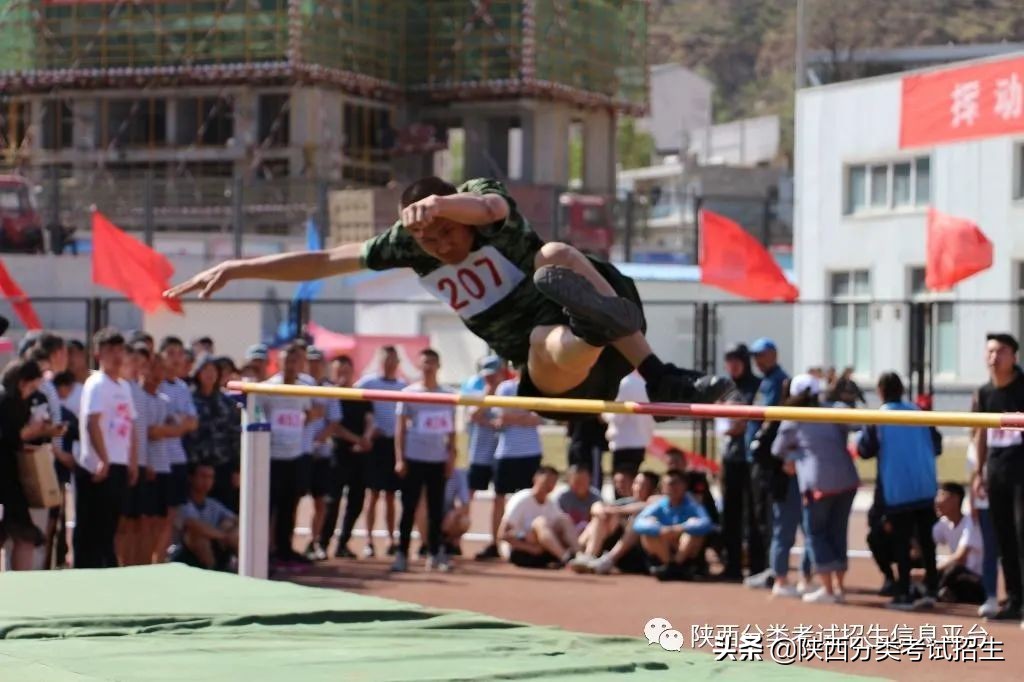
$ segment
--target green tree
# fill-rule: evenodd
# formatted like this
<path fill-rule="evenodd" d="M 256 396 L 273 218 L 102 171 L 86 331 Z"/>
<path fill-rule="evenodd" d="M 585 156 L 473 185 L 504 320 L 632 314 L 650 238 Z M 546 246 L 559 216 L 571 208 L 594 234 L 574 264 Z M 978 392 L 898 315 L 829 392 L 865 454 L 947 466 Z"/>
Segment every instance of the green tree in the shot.
<path fill-rule="evenodd" d="M 636 130 L 635 121 L 631 118 L 621 118 L 617 130 L 617 159 L 623 169 L 629 169 L 642 167 L 650 165 L 652 160 L 655 149 L 653 138 L 648 133 Z"/>

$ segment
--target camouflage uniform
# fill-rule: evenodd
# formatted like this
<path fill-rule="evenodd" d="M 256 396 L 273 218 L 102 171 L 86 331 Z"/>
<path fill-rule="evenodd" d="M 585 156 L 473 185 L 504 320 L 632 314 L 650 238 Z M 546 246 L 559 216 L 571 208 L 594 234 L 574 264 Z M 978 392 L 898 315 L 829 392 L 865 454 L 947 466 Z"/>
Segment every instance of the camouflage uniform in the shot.
<path fill-rule="evenodd" d="M 459 265 L 446 265 L 424 251 L 398 220 L 388 231 L 364 242 L 361 254 L 363 266 L 373 270 L 412 268 L 425 288 L 460 315 L 468 329 L 487 343 L 499 355 L 522 369 L 527 365 L 530 331 L 539 326 L 567 324 L 568 319 L 562 309 L 539 292 L 533 284 L 534 260 L 544 242 L 532 229 L 516 208 L 516 204 L 499 181 L 483 178 L 470 180 L 458 187 L 458 193 L 497 194 L 509 204 L 509 215 L 504 221 L 476 227 L 471 254 Z M 609 347 L 599 362 L 598 375 L 610 374 L 594 385 L 590 379 L 571 394 L 615 398 L 619 380 L 633 369 L 618 352 Z M 635 285 L 608 263 L 591 259 L 596 268 L 618 293 L 641 305 Z M 525 375 L 520 394 L 535 394 L 531 383 Z"/>

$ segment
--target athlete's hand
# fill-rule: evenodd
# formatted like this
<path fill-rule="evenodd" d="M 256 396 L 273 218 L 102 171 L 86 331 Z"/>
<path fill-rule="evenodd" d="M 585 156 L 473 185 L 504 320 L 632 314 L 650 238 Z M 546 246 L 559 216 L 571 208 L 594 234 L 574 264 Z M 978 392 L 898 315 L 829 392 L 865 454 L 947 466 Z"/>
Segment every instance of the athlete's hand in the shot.
<path fill-rule="evenodd" d="M 435 195 L 431 195 L 408 206 L 401 211 L 401 220 L 404 226 L 408 229 L 423 229 L 430 225 L 440 214 L 440 197 Z"/>
<path fill-rule="evenodd" d="M 164 298 L 179 298 L 192 291 L 199 291 L 199 298 L 207 298 L 212 294 L 226 285 L 232 279 L 232 275 L 236 267 L 235 261 L 226 261 L 195 275 L 186 281 L 164 292 Z"/>
<path fill-rule="evenodd" d="M 407 468 L 404 459 L 400 460 L 397 460 L 395 466 L 395 471 L 396 475 L 400 478 L 404 478 L 406 474 Z"/>

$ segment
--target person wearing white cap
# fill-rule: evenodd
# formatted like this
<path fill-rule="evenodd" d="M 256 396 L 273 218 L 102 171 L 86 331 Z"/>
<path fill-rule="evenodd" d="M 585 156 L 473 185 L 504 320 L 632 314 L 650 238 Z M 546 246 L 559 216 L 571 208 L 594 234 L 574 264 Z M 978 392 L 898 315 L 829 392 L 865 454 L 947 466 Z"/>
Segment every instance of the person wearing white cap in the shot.
<path fill-rule="evenodd" d="M 809 423 L 782 421 L 771 452 L 784 460 L 784 468 L 790 473 L 795 472 L 802 502 L 803 526 L 815 572 L 821 577 L 822 588 L 803 595 L 804 602 L 834 604 L 844 601 L 844 578 L 848 567 L 847 554 L 848 521 L 859 482 L 858 474 L 847 449 L 847 440 L 850 429 L 845 424 Z M 791 380 L 789 406 L 820 407 L 819 397 L 824 388 L 819 379 L 809 374 L 799 374 Z"/>

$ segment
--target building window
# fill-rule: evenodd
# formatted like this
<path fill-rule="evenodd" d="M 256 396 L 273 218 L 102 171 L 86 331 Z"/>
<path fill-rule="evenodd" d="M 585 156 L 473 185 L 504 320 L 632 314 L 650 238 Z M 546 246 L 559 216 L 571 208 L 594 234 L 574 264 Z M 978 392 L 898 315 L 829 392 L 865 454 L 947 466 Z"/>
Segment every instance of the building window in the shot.
<path fill-rule="evenodd" d="M 176 144 L 181 145 L 214 146 L 225 146 L 234 134 L 234 119 L 233 104 L 230 99 L 222 97 L 202 97 L 178 100 Z"/>
<path fill-rule="evenodd" d="M 930 201 L 930 157 L 919 158 L 882 163 L 852 165 L 847 168 L 846 214 L 876 213 L 894 210 L 902 210 L 926 206 Z"/>
<path fill-rule="evenodd" d="M 166 99 L 151 99 L 113 99 L 100 101 L 100 115 L 101 127 L 100 146 L 105 148 L 162 147 L 166 145 Z"/>
<path fill-rule="evenodd" d="M 71 148 L 73 144 L 73 115 L 70 103 L 64 100 L 50 100 L 43 103 L 41 127 L 41 138 L 42 148 L 49 150 L 58 150 Z"/>
<path fill-rule="evenodd" d="M 261 95 L 258 99 L 258 146 L 267 147 L 283 147 L 288 146 L 290 138 L 290 102 L 288 94 L 277 94 L 273 95 Z"/>
<path fill-rule="evenodd" d="M 19 152 L 25 143 L 30 115 L 28 103 L 24 101 L 0 97 L 0 165 L 14 165 Z"/>
<path fill-rule="evenodd" d="M 830 334 L 831 362 L 838 368 L 852 367 L 857 374 L 865 375 L 871 373 L 870 360 L 870 305 L 871 293 L 869 272 L 865 270 L 848 272 L 839 272 L 831 274 L 831 315 Z"/>
<path fill-rule="evenodd" d="M 925 339 L 925 347 L 930 353 L 929 361 L 935 374 L 955 375 L 957 371 L 957 329 L 955 319 L 955 306 L 953 301 L 947 299 L 952 295 L 947 293 L 932 292 L 927 289 L 925 282 L 925 267 L 911 268 L 911 300 L 915 303 L 927 304 L 924 327 Z"/>
<path fill-rule="evenodd" d="M 368 106 L 358 103 L 346 102 L 343 108 L 342 128 L 343 132 L 342 148 L 344 156 L 342 172 L 343 179 L 367 185 L 383 185 L 390 181 L 390 159 L 395 146 L 395 135 L 392 127 L 391 110 L 387 108 Z"/>

